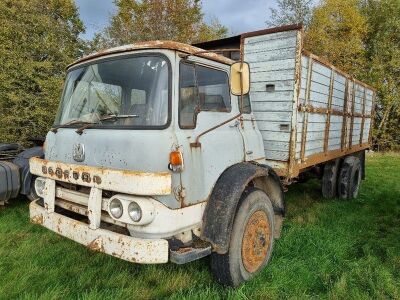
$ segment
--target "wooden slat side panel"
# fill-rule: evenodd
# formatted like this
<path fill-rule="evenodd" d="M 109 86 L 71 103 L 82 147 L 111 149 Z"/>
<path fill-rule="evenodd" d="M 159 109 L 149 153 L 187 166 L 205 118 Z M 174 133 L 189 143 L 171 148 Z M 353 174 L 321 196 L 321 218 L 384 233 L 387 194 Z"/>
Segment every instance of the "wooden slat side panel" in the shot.
<path fill-rule="evenodd" d="M 307 128 L 305 134 L 297 134 L 296 153 L 296 158 L 301 159 L 302 138 L 306 141 L 304 147 L 305 162 L 311 155 L 332 151 L 341 151 L 341 149 L 348 149 L 351 143 L 353 147 L 358 147 L 359 144 L 368 142 L 370 127 L 370 122 L 369 115 L 372 110 L 373 91 L 356 82 L 346 78 L 343 74 L 321 63 L 313 61 L 311 75 L 307 76 L 310 58 L 303 55 L 302 62 L 302 80 L 299 101 L 299 103 L 309 109 L 307 112 L 299 111 L 298 118 L 297 128 Z M 305 115 L 307 115 L 307 126 L 305 127 Z M 309 92 L 307 95 L 307 88 L 309 85 Z"/>
<path fill-rule="evenodd" d="M 252 104 L 252 110 L 264 141 L 265 153 L 267 160 L 287 161 L 289 157 L 290 133 L 292 128 L 291 123 L 293 112 L 293 106 L 295 75 L 297 30 L 292 31 L 281 32 L 258 36 L 245 38 L 243 43 L 244 51 L 244 60 L 249 63 L 251 75 L 250 97 Z"/>
<path fill-rule="evenodd" d="M 342 127 L 343 123 L 343 116 L 331 116 L 330 125 L 329 135 L 328 144 L 328 150 L 340 150 L 341 146 Z"/>
<path fill-rule="evenodd" d="M 372 119 L 368 118 L 365 120 L 363 136 L 362 141 L 362 143 L 366 143 L 368 142 L 370 129 L 371 120 Z"/>

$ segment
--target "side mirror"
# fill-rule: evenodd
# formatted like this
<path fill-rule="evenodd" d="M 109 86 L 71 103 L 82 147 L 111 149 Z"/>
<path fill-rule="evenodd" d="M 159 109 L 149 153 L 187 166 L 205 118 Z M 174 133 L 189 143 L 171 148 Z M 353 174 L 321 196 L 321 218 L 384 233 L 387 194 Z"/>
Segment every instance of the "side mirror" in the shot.
<path fill-rule="evenodd" d="M 242 62 L 237 62 L 231 65 L 231 78 L 230 82 L 232 94 L 239 96 L 242 94 L 245 95 L 249 93 L 250 85 L 250 71 L 249 64 L 245 62 L 241 63 Z"/>

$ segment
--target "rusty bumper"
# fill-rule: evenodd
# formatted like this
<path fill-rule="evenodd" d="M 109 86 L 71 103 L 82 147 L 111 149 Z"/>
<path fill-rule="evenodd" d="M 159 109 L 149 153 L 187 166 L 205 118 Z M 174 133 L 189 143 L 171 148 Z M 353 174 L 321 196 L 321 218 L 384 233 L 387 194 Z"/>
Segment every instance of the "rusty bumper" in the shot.
<path fill-rule="evenodd" d="M 160 195 L 167 195 L 171 194 L 171 174 L 168 172 L 145 172 L 117 169 L 80 165 L 46 160 L 34 157 L 29 160 L 30 168 L 30 172 L 35 175 L 55 180 L 87 187 L 135 195 L 149 196 Z"/>
<path fill-rule="evenodd" d="M 155 264 L 168 262 L 169 247 L 167 241 L 163 239 L 140 239 L 120 234 L 99 228 L 95 229 L 89 228 L 89 225 L 72 219 L 55 212 L 49 212 L 35 201 L 30 203 L 30 218 L 32 223 L 41 225 L 59 234 L 86 246 L 90 249 L 108 254 L 130 262 L 146 264 Z"/>

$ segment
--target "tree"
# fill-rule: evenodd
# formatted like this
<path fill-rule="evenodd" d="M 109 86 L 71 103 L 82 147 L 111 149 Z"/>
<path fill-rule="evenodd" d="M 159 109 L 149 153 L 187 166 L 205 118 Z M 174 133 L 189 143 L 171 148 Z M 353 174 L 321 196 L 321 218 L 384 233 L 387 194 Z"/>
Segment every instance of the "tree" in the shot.
<path fill-rule="evenodd" d="M 302 23 L 306 28 L 310 21 L 312 15 L 313 5 L 313 0 L 277 0 L 278 9 L 270 8 L 270 14 L 271 12 L 270 20 L 266 22 L 267 26 L 271 26 L 270 27 Z"/>
<path fill-rule="evenodd" d="M 366 55 L 369 63 L 364 76 L 370 80 L 372 85 L 376 87 L 378 92 L 378 102 L 380 109 L 376 116 L 376 125 L 374 131 L 375 140 L 380 149 L 400 149 L 400 1 L 396 0 L 369 0 L 364 2 L 363 11 L 366 15 L 369 26 L 368 34 L 365 41 L 366 47 Z"/>
<path fill-rule="evenodd" d="M 25 144 L 29 137 L 44 135 L 52 124 L 61 93 L 65 67 L 80 55 L 80 46 L 79 35 L 84 29 L 73 0 L 2 0 L 0 4 L 0 65 L 0 119 L 2 123 L 0 130 L 0 142 L 13 142 L 18 141 Z"/>
<path fill-rule="evenodd" d="M 200 0 L 144 0 L 140 1 L 130 0 L 114 0 L 117 7 L 117 13 L 111 17 L 110 25 L 102 32 L 97 34 L 91 47 L 98 49 L 132 43 L 136 41 L 161 40 L 172 40 L 187 43 L 197 42 L 215 39 L 225 37 L 227 33 L 227 28 L 221 25 L 215 17 L 208 25 L 204 20 L 204 14 L 202 13 Z"/>
<path fill-rule="evenodd" d="M 305 44 L 305 48 L 320 56 L 325 58 L 338 67 L 358 78 L 362 79 L 366 65 L 364 41 L 367 35 L 368 29 L 367 22 L 360 10 L 358 0 L 324 0 L 321 5 L 315 8 L 308 30 L 306 31 Z"/>
<path fill-rule="evenodd" d="M 305 47 L 318 55 L 324 57 L 343 70 L 375 87 L 377 91 L 377 107 L 373 132 L 374 143 L 380 150 L 395 149 L 400 149 L 400 18 L 400 1 L 396 0 L 324 0 L 320 6 L 315 9 L 312 19 L 306 34 Z"/>

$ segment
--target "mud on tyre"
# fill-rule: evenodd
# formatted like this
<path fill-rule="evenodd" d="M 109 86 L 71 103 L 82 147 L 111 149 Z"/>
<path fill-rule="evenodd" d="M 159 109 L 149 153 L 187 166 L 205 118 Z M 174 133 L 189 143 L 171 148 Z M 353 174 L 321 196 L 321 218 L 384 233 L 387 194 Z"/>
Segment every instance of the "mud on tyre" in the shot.
<path fill-rule="evenodd" d="M 267 265 L 273 249 L 274 239 L 273 235 L 274 231 L 274 211 L 270 200 L 266 193 L 259 189 L 255 188 L 247 188 L 244 192 L 239 203 L 234 220 L 228 252 L 224 254 L 211 253 L 211 269 L 214 276 L 219 283 L 226 285 L 235 287 L 248 280 L 261 271 Z"/>

